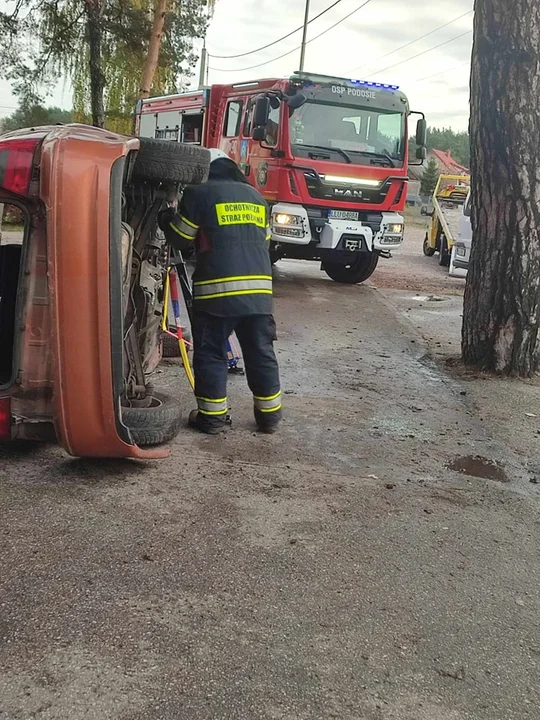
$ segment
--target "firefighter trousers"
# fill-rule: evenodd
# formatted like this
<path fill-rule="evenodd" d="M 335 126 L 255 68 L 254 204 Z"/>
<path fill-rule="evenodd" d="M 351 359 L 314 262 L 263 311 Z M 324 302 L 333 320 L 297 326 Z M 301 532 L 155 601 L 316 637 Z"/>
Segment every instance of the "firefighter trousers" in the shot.
<path fill-rule="evenodd" d="M 279 370 L 273 344 L 276 339 L 276 326 L 272 315 L 253 315 L 241 317 L 222 317 L 203 312 L 195 312 L 193 320 L 193 342 L 194 346 L 193 365 L 195 380 L 195 392 L 198 408 L 197 424 L 218 427 L 225 423 L 229 407 L 227 397 L 228 364 L 227 359 L 227 340 L 234 331 L 241 346 L 248 385 L 253 395 L 255 420 L 260 428 L 277 425 L 281 417 L 281 398 Z"/>

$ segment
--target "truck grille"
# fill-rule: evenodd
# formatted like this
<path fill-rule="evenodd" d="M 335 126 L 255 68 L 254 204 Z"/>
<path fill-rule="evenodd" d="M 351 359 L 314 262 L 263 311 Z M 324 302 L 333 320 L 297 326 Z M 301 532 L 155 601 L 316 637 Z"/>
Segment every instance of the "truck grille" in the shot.
<path fill-rule="evenodd" d="M 329 209 L 313 206 L 306 206 L 306 208 L 312 231 L 316 228 L 322 229 L 328 220 Z M 359 211 L 359 219 L 363 225 L 369 226 L 374 234 L 379 232 L 382 220 L 382 213 L 376 212 L 365 212 Z"/>
<path fill-rule="evenodd" d="M 387 180 L 383 185 L 377 188 L 367 188 L 335 187 L 322 183 L 318 175 L 314 173 L 304 172 L 304 176 L 310 196 L 314 198 L 326 200 L 342 201 L 351 203 L 374 204 L 378 205 L 383 203 L 391 186 L 391 180 Z"/>

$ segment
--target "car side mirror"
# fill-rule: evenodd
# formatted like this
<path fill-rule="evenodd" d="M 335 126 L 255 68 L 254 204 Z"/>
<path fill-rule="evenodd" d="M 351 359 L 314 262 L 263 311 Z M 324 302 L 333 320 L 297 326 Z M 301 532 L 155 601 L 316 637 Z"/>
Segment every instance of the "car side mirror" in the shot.
<path fill-rule="evenodd" d="M 423 161 L 426 160 L 427 156 L 427 150 L 425 146 L 421 146 L 416 149 L 416 159 Z"/>

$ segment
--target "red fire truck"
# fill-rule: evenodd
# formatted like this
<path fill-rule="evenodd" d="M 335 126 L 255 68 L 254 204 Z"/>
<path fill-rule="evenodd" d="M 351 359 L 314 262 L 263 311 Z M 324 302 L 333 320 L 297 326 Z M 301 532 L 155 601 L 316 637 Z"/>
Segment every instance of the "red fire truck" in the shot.
<path fill-rule="evenodd" d="M 197 91 L 143 100 L 136 106 L 137 132 L 142 136 L 220 148 L 236 161 L 251 183 L 260 190 L 271 208 L 271 251 L 273 263 L 282 258 L 320 260 L 322 269 L 336 282 L 361 283 L 373 273 L 380 257 L 386 257 L 402 244 L 404 224 L 400 211 L 404 208 L 407 194 L 408 117 L 413 114 L 421 115 L 416 128 L 417 160 L 422 162 L 426 154 L 426 122 L 423 114 L 410 112 L 408 99 L 396 86 L 295 72 L 289 79 L 267 79 L 230 85 L 216 85 Z"/>

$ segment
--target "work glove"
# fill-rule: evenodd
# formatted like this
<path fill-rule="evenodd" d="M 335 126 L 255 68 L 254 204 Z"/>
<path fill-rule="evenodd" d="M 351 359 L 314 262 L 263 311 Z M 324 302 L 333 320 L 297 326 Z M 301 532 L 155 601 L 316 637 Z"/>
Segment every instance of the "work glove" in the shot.
<path fill-rule="evenodd" d="M 168 230 L 170 233 L 170 225 L 175 219 L 177 215 L 175 209 L 171 207 L 167 207 L 158 214 L 158 225 L 163 232 L 167 234 Z"/>

